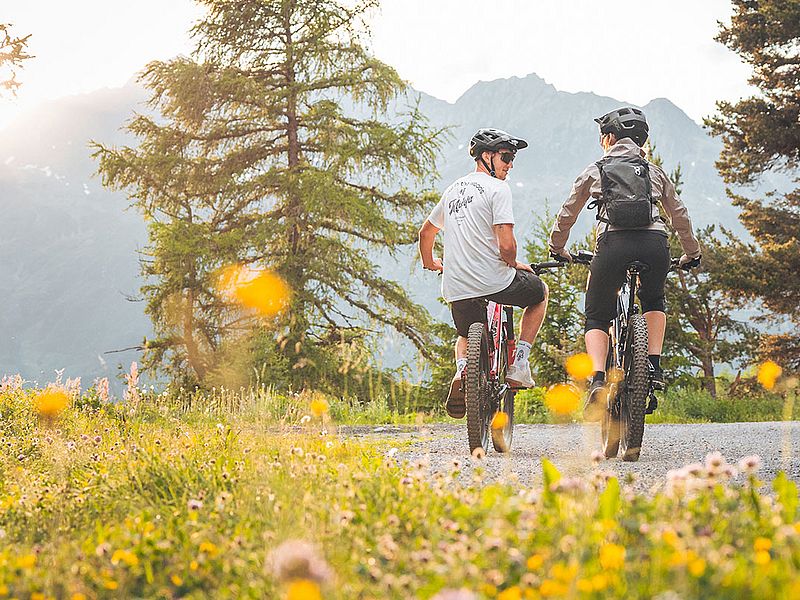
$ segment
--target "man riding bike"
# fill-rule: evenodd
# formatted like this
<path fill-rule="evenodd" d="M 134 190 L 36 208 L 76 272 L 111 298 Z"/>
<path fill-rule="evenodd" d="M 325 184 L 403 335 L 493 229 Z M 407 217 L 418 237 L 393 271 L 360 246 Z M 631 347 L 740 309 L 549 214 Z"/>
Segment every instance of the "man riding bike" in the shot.
<path fill-rule="evenodd" d="M 470 324 L 487 321 L 486 302 L 490 301 L 524 308 L 519 339 L 513 363 L 507 371 L 506 379 L 513 387 L 532 387 L 534 383 L 528 359 L 531 346 L 540 328 L 546 311 L 547 287 L 528 265 L 517 261 L 517 244 L 514 234 L 514 220 L 511 189 L 505 181 L 518 151 L 528 146 L 527 142 L 496 129 L 483 128 L 471 138 L 469 153 L 476 163 L 476 170 L 454 182 L 446 190 L 419 232 L 419 249 L 424 269 L 442 272 L 442 296 L 449 302 L 458 337 L 455 347 L 456 369 L 446 404 L 448 414 L 455 418 L 463 417 L 466 409 L 462 384 L 462 374 L 467 362 L 467 339 Z M 434 239 L 441 229 L 444 233 L 444 255 L 446 264 L 433 257 Z"/>
<path fill-rule="evenodd" d="M 660 359 L 666 325 L 664 284 L 670 265 L 670 258 L 667 228 L 659 213 L 657 202 L 661 204 L 679 237 L 684 253 L 679 262 L 682 267 L 699 266 L 700 246 L 694 235 L 688 213 L 663 169 L 645 159 L 644 145 L 650 129 L 642 110 L 624 106 L 597 118 L 604 155 L 600 161 L 590 164 L 578 177 L 552 228 L 549 244 L 553 257 L 571 260 L 571 255 L 565 248 L 571 228 L 590 197 L 594 199 L 589 208 L 597 208 L 597 239 L 594 259 L 591 263 L 585 301 L 585 344 L 593 363 L 594 373 L 584 411 L 586 420 L 599 420 L 606 408 L 607 393 L 605 374 L 610 324 L 615 315 L 617 295 L 626 277 L 627 265 L 635 260 L 644 263 L 650 267 L 642 273 L 638 293 L 648 331 L 648 351 L 653 387 L 664 390 L 665 384 Z"/>

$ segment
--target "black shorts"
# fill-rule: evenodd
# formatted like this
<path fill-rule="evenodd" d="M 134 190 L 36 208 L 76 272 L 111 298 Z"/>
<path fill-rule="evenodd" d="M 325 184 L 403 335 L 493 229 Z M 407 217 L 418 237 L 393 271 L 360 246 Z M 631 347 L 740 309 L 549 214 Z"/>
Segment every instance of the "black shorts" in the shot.
<path fill-rule="evenodd" d="M 616 301 L 618 293 L 626 277 L 628 263 L 639 260 L 651 267 L 640 275 L 640 286 L 637 294 L 642 304 L 642 312 L 665 311 L 665 295 L 664 286 L 670 263 L 670 255 L 668 238 L 663 232 L 648 230 L 608 231 L 599 238 L 594 257 L 591 263 L 585 301 L 586 331 L 593 329 L 608 331 L 611 322 L 616 315 Z"/>
<path fill-rule="evenodd" d="M 488 300 L 505 305 L 523 308 L 540 304 L 545 299 L 546 289 L 544 282 L 536 275 L 527 271 L 517 270 L 515 276 L 510 285 L 501 291 L 485 297 L 460 300 L 451 303 L 451 312 L 458 334 L 463 337 L 468 337 L 469 328 L 472 323 L 479 322 L 486 323 L 487 317 L 486 309 Z"/>

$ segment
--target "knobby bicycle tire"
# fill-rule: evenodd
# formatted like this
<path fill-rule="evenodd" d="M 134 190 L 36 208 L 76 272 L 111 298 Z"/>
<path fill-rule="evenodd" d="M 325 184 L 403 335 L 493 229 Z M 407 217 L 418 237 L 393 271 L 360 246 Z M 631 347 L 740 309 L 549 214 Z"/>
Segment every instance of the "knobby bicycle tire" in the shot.
<path fill-rule="evenodd" d="M 469 327 L 468 338 L 465 395 L 467 429 L 470 452 L 480 447 L 485 453 L 488 449 L 489 411 L 487 407 L 488 381 L 489 375 L 488 332 L 484 323 L 474 323 Z"/>
<path fill-rule="evenodd" d="M 646 405 L 649 391 L 648 348 L 648 337 L 647 326 L 643 316 L 636 314 L 631 317 L 628 326 L 628 334 L 625 361 L 625 386 L 620 404 L 620 445 L 623 460 L 632 462 L 638 460 L 640 455 L 643 436 Z"/>
<path fill-rule="evenodd" d="M 491 430 L 492 443 L 494 448 L 497 452 L 505 453 L 510 451 L 513 437 L 514 417 L 514 399 L 515 393 L 512 389 L 507 389 L 502 398 L 498 398 L 498 403 L 497 410 L 504 412 L 508 418 L 505 427 Z M 500 350 L 500 375 L 499 380 L 501 384 L 504 383 L 508 364 L 508 352 L 507 343 L 502 343 Z"/>

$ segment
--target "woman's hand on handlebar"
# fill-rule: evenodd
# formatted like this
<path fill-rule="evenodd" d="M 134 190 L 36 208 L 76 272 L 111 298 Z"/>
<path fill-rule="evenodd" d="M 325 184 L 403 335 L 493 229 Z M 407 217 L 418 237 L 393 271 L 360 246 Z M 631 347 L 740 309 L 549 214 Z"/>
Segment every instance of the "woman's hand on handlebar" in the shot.
<path fill-rule="evenodd" d="M 569 263 L 573 262 L 573 256 L 567 249 L 563 249 L 557 252 L 551 249 L 550 255 L 552 258 L 559 262 Z"/>
<path fill-rule="evenodd" d="M 676 266 L 686 271 L 696 267 L 700 266 L 701 262 L 701 257 L 690 258 L 687 254 L 683 254 L 677 262 Z"/>

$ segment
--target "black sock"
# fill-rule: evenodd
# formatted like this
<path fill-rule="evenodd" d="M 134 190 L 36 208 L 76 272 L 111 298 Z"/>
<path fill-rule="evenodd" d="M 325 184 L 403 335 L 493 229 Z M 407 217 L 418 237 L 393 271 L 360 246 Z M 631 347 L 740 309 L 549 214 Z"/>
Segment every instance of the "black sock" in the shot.
<path fill-rule="evenodd" d="M 648 359 L 655 370 L 659 370 L 660 368 L 660 355 L 656 355 L 650 354 L 652 355 L 648 355 Z"/>
<path fill-rule="evenodd" d="M 592 383 L 599 382 L 604 382 L 605 380 L 605 372 L 603 371 L 595 371 L 592 379 Z"/>

